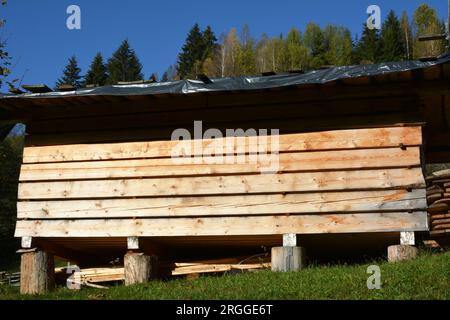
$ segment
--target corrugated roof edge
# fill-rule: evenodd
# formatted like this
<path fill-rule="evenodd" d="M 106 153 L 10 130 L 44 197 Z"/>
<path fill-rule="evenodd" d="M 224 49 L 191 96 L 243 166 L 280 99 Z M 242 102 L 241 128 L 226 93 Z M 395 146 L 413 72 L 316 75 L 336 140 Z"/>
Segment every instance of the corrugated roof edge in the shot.
<path fill-rule="evenodd" d="M 270 76 L 247 76 L 211 79 L 213 83 L 205 83 L 199 80 L 185 80 L 145 84 L 116 85 L 81 89 L 74 91 L 41 93 L 9 94 L 2 94 L 0 98 L 50 98 L 80 96 L 105 95 L 147 95 L 170 94 L 187 94 L 203 92 L 239 91 L 269 89 L 281 87 L 296 86 L 306 84 L 322 84 L 333 81 L 344 79 L 378 75 L 422 69 L 450 62 L 450 53 L 445 54 L 437 57 L 436 61 L 411 61 L 395 62 L 364 65 L 343 66 L 328 69 L 316 70 L 300 74 L 295 74 L 289 73 Z"/>

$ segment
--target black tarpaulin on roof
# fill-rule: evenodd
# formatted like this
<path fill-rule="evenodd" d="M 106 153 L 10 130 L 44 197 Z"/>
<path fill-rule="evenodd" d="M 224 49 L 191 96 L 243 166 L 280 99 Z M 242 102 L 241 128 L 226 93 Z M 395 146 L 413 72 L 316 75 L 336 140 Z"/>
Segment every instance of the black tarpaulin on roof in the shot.
<path fill-rule="evenodd" d="M 297 73 L 268 76 L 246 76 L 212 79 L 210 83 L 205 83 L 199 80 L 183 80 L 177 81 L 146 84 L 140 84 L 118 85 L 81 89 L 76 91 L 54 92 L 35 94 L 28 93 L 16 95 L 3 95 L 2 98 L 16 97 L 27 98 L 46 97 L 44 98 L 98 95 L 147 95 L 170 94 L 186 94 L 204 92 L 237 91 L 258 90 L 302 85 L 305 84 L 321 84 L 333 81 L 352 78 L 372 76 L 416 70 L 430 67 L 450 62 L 450 55 L 448 53 L 439 57 L 434 61 L 408 61 L 363 65 L 345 66 L 312 71 L 301 74 Z"/>

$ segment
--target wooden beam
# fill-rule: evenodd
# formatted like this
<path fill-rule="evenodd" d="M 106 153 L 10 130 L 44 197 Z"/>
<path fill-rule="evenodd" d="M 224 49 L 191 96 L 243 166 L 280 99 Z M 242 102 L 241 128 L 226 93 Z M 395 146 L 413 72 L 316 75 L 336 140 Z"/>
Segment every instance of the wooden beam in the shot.
<path fill-rule="evenodd" d="M 393 190 L 342 192 L 308 193 L 275 194 L 257 195 L 240 195 L 197 197 L 173 197 L 124 199 L 82 200 L 48 201 L 18 201 L 17 206 L 17 218 L 22 219 L 55 219 L 100 218 L 151 217 L 215 216 L 238 215 L 259 215 L 292 213 L 363 212 L 395 211 L 421 209 L 425 210 L 427 206 L 425 189 L 415 189 L 410 192 L 406 190 Z"/>
<path fill-rule="evenodd" d="M 97 180 L 81 181 L 31 182 L 19 184 L 18 198 L 22 200 L 39 199 L 67 199 L 112 197 L 116 198 L 127 197 L 197 195 L 270 193 L 291 192 L 313 192 L 340 190 L 383 189 L 423 188 L 425 184 L 421 168 L 404 169 L 369 170 L 357 171 L 339 171 L 304 173 L 271 174 L 257 175 L 197 177 L 175 178 L 137 179 L 95 181 Z"/>
<path fill-rule="evenodd" d="M 279 136 L 279 150 L 294 152 L 317 150 L 340 150 L 345 149 L 368 148 L 397 147 L 402 144 L 406 146 L 418 146 L 422 144 L 421 127 L 394 127 L 390 128 L 384 128 L 352 130 L 345 130 L 283 135 Z M 178 145 L 179 141 L 156 141 L 154 142 L 142 142 L 99 144 L 68 145 L 37 147 L 25 147 L 23 157 L 23 163 L 61 162 L 70 161 L 89 161 L 96 160 L 157 158 L 170 157 L 173 149 Z M 222 141 L 224 145 L 231 139 L 239 146 L 244 146 L 244 150 L 249 150 L 250 138 L 240 137 L 242 138 L 224 138 Z M 203 149 L 214 141 L 206 139 L 201 142 L 201 149 Z M 196 149 L 191 151 L 191 155 L 202 155 Z M 238 148 L 234 148 L 235 153 L 240 150 Z M 190 145 L 192 141 L 184 142 Z M 269 144 L 268 151 L 272 151 Z M 268 143 L 263 143 L 266 148 Z"/>
<path fill-rule="evenodd" d="M 325 215 L 307 215 L 236 217 L 179 218 L 143 219 L 68 220 L 18 220 L 15 235 L 17 237 L 29 236 L 40 237 L 128 237 L 137 236 L 143 237 L 196 236 L 269 235 L 279 235 L 291 233 L 302 234 L 339 233 L 384 232 L 419 231 L 428 231 L 428 217 L 426 212 L 415 212 L 411 213 L 401 212 L 391 213 L 374 213 Z"/>
<path fill-rule="evenodd" d="M 368 168 L 388 168 L 420 166 L 420 147 L 411 147 L 405 150 L 399 148 L 348 150 L 314 152 L 286 153 L 267 155 L 267 161 L 261 158 L 253 160 L 251 156 L 245 157 L 246 163 L 238 163 L 238 158 L 234 156 L 224 156 L 220 160 L 223 164 L 214 164 L 218 157 L 204 157 L 199 164 L 189 164 L 189 161 L 194 162 L 193 158 L 186 159 L 186 164 L 177 164 L 175 160 L 170 158 L 160 159 L 152 159 L 72 162 L 36 164 L 25 164 L 21 166 L 20 181 L 78 180 L 89 179 L 129 178 L 144 177 L 166 177 L 204 175 L 235 174 L 244 174 L 261 173 L 267 171 L 273 166 L 272 170 L 276 169 L 279 172 L 288 172 L 359 169 Z"/>

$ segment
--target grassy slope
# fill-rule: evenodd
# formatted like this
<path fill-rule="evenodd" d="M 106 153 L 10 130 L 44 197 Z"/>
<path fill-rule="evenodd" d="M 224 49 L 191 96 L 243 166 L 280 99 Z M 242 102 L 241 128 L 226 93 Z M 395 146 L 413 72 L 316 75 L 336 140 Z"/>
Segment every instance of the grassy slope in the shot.
<path fill-rule="evenodd" d="M 130 287 L 120 286 L 113 287 L 108 290 L 94 289 L 84 289 L 79 292 L 72 292 L 64 288 L 60 288 L 50 294 L 37 298 L 44 299 L 450 299 L 450 253 L 435 255 L 425 254 L 413 261 L 394 264 L 380 262 L 382 285 L 382 290 L 368 290 L 366 286 L 367 276 L 366 269 L 369 264 L 353 266 L 312 267 L 297 273 L 273 273 L 269 271 L 214 277 L 210 276 L 194 280 L 181 279 L 163 282 L 159 281 Z M 11 288 L 4 286 L 0 286 L 0 299 L 37 299 L 33 296 L 19 297 L 17 288 Z"/>

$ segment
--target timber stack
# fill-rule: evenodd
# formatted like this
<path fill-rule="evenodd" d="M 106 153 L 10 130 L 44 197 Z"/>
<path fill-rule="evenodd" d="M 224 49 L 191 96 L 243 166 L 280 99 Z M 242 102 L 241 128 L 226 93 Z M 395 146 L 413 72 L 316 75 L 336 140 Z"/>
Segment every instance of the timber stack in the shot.
<path fill-rule="evenodd" d="M 430 225 L 430 234 L 432 238 L 439 238 L 442 240 L 450 240 L 450 170 L 446 170 L 437 172 L 426 178 L 427 186 L 427 194 L 428 210 L 431 222 Z"/>

